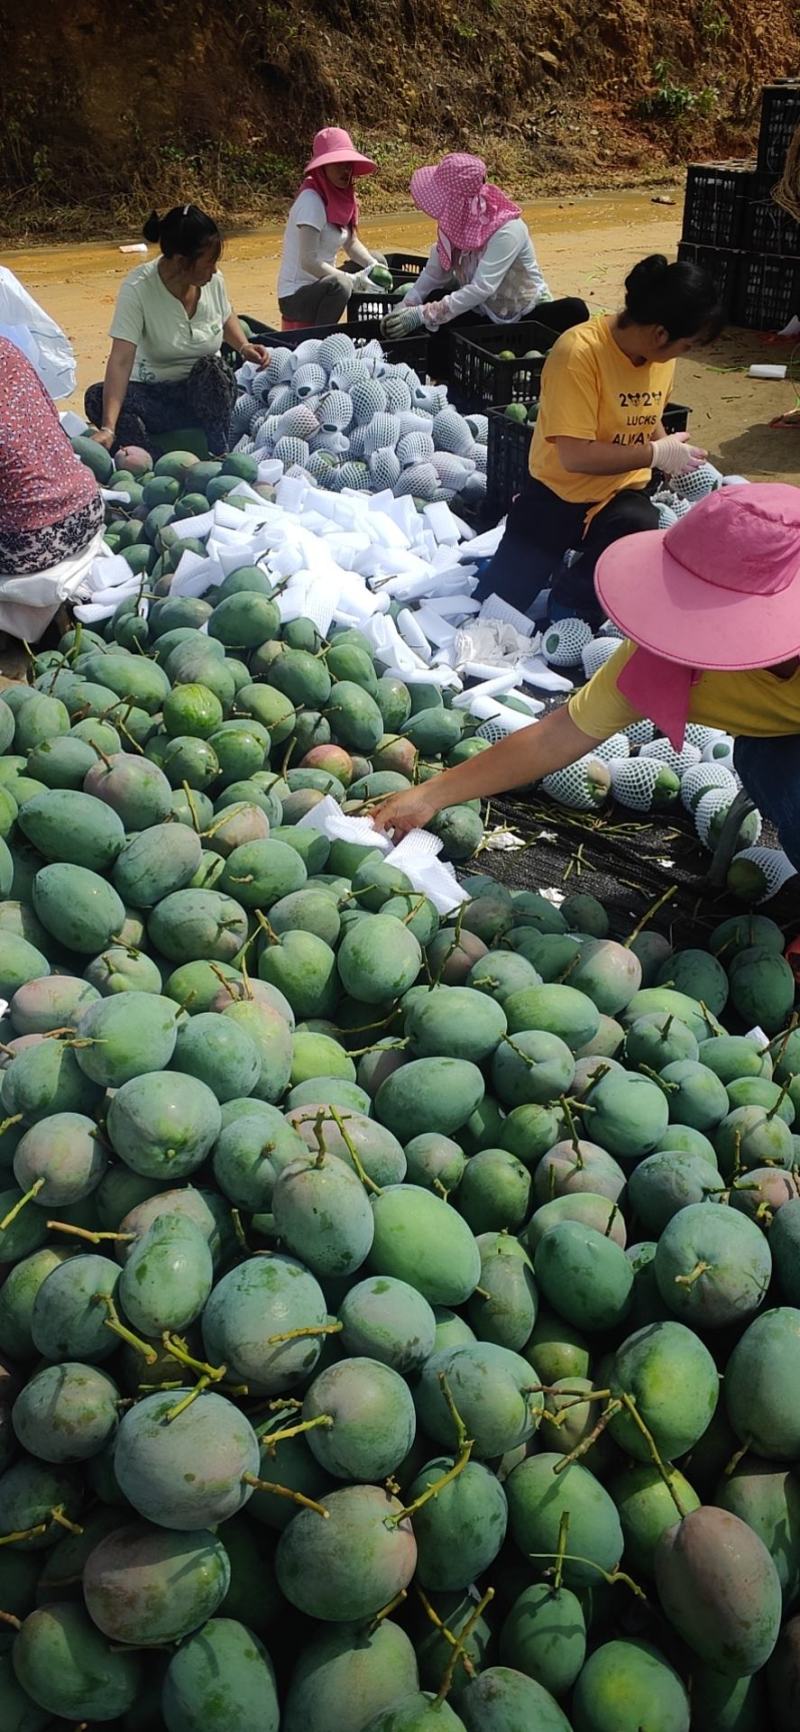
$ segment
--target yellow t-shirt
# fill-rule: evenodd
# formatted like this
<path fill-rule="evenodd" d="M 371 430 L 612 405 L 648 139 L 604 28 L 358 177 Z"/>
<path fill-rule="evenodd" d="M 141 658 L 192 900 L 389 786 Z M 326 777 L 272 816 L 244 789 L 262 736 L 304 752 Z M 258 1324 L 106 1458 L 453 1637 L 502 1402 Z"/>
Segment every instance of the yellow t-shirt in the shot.
<path fill-rule="evenodd" d="M 569 473 L 561 463 L 554 440 L 563 436 L 636 447 L 651 441 L 668 403 L 674 380 L 675 362 L 635 365 L 615 343 L 608 316 L 600 316 L 565 331 L 549 353 L 543 371 L 540 407 L 530 452 L 529 473 L 566 501 L 602 506 L 623 489 L 646 487 L 652 473 L 648 466 L 613 475 L 586 475 Z"/>
<path fill-rule="evenodd" d="M 773 737 L 800 734 L 800 667 L 790 678 L 783 679 L 766 669 L 731 672 L 703 672 L 691 689 L 688 720 L 723 730 L 733 736 Z M 624 640 L 618 649 L 583 688 L 573 694 L 568 703 L 569 716 L 580 730 L 592 739 L 602 740 L 640 719 L 640 714 L 618 690 L 617 678 L 636 647 L 630 640 Z"/>

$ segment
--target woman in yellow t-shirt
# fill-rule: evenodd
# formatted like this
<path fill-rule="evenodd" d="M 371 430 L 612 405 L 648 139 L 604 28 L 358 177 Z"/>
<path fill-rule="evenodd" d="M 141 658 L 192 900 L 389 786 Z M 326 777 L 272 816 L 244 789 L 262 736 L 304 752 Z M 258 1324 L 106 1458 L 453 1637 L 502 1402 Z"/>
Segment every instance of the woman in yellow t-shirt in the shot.
<path fill-rule="evenodd" d="M 724 488 L 704 499 L 669 530 L 643 533 L 614 543 L 598 562 L 597 589 L 604 609 L 628 637 L 591 680 L 562 707 L 456 767 L 382 803 L 373 815 L 378 829 L 392 832 L 396 842 L 412 828 L 423 827 L 443 807 L 525 786 L 578 760 L 618 730 L 647 715 L 679 750 L 688 720 L 722 728 L 735 737 L 734 763 L 744 785 L 764 817 L 776 825 L 783 849 L 800 871 L 800 492 L 789 485 L 767 483 Z"/>
<path fill-rule="evenodd" d="M 654 469 L 673 477 L 695 468 L 706 454 L 687 443 L 687 434 L 665 435 L 662 418 L 672 390 L 676 358 L 718 334 L 724 320 L 715 284 L 707 272 L 689 262 L 668 263 L 662 255 L 652 255 L 635 266 L 625 281 L 625 308 L 615 315 L 598 317 L 565 332 L 550 351 L 543 372 L 539 412 L 530 452 L 530 480 L 510 510 L 502 542 L 481 580 L 481 594 L 497 593 L 525 613 L 542 587 L 551 582 L 551 619 L 577 615 L 596 625 L 602 617 L 594 592 L 594 567 L 602 551 L 619 537 L 658 527 L 658 516 L 648 492 Z M 565 566 L 564 555 L 578 549 L 578 558 Z"/>
<path fill-rule="evenodd" d="M 112 343 L 103 383 L 90 386 L 85 395 L 86 418 L 98 428 L 94 438 L 108 449 L 131 444 L 149 448 L 150 437 L 191 425 L 202 429 L 212 456 L 228 451 L 230 418 L 236 391 L 235 379 L 220 354 L 223 339 L 236 349 L 243 360 L 265 365 L 270 355 L 263 346 L 250 341 L 232 309 L 218 264 L 223 242 L 215 220 L 190 203 L 171 209 L 162 220 L 154 212 L 143 228 L 145 239 L 159 244 L 160 256 L 132 270 L 120 287 L 110 332 Z"/>

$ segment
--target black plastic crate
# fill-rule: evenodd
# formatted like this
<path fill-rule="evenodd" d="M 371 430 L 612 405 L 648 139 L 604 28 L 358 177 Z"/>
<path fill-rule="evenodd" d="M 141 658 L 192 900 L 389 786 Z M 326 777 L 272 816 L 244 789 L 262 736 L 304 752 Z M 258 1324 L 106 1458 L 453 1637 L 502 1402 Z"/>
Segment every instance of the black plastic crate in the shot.
<path fill-rule="evenodd" d="M 384 317 L 389 310 L 402 304 L 404 297 L 401 286 L 417 280 L 427 262 L 427 256 L 394 252 L 386 255 L 387 266 L 397 284 L 395 290 L 389 293 L 372 295 L 368 292 L 351 296 L 346 309 L 346 320 L 348 325 L 359 325 Z M 354 274 L 362 268 L 350 261 L 343 267 L 348 274 Z"/>
<path fill-rule="evenodd" d="M 506 416 L 506 408 L 494 407 L 488 411 L 487 482 L 486 506 L 496 520 L 508 511 L 514 498 L 525 490 L 529 480 L 529 451 L 534 428 L 530 422 L 519 422 Z M 686 430 L 691 412 L 687 406 L 674 403 L 669 405 L 663 416 L 664 429 L 669 433 Z"/>
<path fill-rule="evenodd" d="M 763 89 L 758 155 L 758 167 L 760 171 L 769 173 L 778 178 L 782 173 L 786 156 L 793 135 L 800 122 L 800 79 L 785 79 L 768 86 Z"/>
<path fill-rule="evenodd" d="M 782 330 L 796 313 L 800 313 L 800 259 L 766 255 L 745 254 L 742 258 L 733 317 L 735 323 L 748 328 L 760 330 Z"/>
<path fill-rule="evenodd" d="M 345 316 L 348 328 L 357 327 L 380 322 L 391 310 L 402 306 L 404 295 L 398 291 L 382 294 L 365 292 L 351 295 L 347 304 Z"/>
<path fill-rule="evenodd" d="M 753 161 L 733 160 L 724 162 L 690 165 L 687 172 L 682 238 L 688 242 L 734 249 L 741 245 L 747 202 L 751 195 L 755 166 Z"/>
<path fill-rule="evenodd" d="M 394 276 L 401 276 L 406 280 L 418 278 L 428 261 L 428 254 L 392 252 L 386 254 L 387 266 Z"/>
<path fill-rule="evenodd" d="M 741 251 L 702 245 L 681 241 L 678 248 L 678 259 L 697 264 L 709 272 L 715 282 L 727 317 L 732 318 L 736 299 L 740 261 L 743 256 Z"/>
<path fill-rule="evenodd" d="M 778 255 L 787 258 L 800 258 L 800 223 L 772 199 L 771 194 L 775 181 L 773 175 L 754 176 L 754 183 L 746 209 L 746 219 L 742 243 L 746 251 L 756 254 Z"/>
<path fill-rule="evenodd" d="M 450 339 L 450 377 L 448 383 L 448 396 L 462 412 L 481 411 L 514 401 L 530 402 L 538 396 L 544 358 L 560 334 L 534 321 L 488 328 L 453 330 Z M 501 353 L 511 351 L 515 360 L 501 359 Z M 527 355 L 530 350 L 538 350 L 540 355 L 533 357 Z"/>
<path fill-rule="evenodd" d="M 387 358 L 394 363 L 405 363 L 414 369 L 423 381 L 426 380 L 429 336 L 424 327 L 403 338 L 389 339 L 381 336 L 379 317 L 360 323 L 357 332 L 341 324 L 331 324 L 285 331 L 269 326 L 256 316 L 241 314 L 252 333 L 254 340 L 263 343 L 270 348 L 281 347 L 296 348 L 304 341 L 315 338 L 321 339 L 338 331 L 350 337 L 357 347 L 375 338 L 379 340 Z M 223 345 L 223 356 L 235 365 L 238 361 L 238 354 L 227 345 Z"/>

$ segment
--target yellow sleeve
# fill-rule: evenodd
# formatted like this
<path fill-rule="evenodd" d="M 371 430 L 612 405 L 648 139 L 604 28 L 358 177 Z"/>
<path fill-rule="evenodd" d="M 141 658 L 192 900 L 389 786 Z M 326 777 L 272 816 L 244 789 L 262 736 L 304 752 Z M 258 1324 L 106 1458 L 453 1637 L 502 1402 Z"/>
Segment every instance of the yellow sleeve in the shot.
<path fill-rule="evenodd" d="M 618 676 L 634 651 L 635 644 L 625 639 L 617 650 L 588 682 L 568 700 L 568 710 L 571 720 L 586 735 L 596 740 L 604 740 L 616 731 L 624 729 L 642 717 L 617 689 Z"/>
<path fill-rule="evenodd" d="M 599 411 L 599 379 L 593 356 L 584 343 L 577 343 L 569 331 L 551 350 L 544 367 L 542 379 L 542 400 L 540 414 L 544 415 L 546 439 L 569 437 L 593 441 L 597 436 Z"/>

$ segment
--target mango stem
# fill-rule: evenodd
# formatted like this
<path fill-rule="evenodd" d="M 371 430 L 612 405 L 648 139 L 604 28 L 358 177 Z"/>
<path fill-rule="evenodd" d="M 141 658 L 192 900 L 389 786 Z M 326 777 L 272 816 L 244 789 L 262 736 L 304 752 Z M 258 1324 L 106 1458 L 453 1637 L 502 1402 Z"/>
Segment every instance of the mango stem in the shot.
<path fill-rule="evenodd" d="M 103 1304 L 106 1310 L 105 1326 L 140 1353 L 149 1365 L 157 1363 L 158 1356 L 156 1351 L 145 1341 L 123 1324 L 119 1316 L 113 1299 L 110 1294 L 96 1293 L 93 1297 L 92 1303 Z"/>
<path fill-rule="evenodd" d="M 51 1509 L 50 1514 L 53 1521 L 70 1533 L 76 1536 L 82 1536 L 85 1528 L 73 1522 L 65 1515 L 63 1505 L 59 1505 Z"/>
<path fill-rule="evenodd" d="M 46 1533 L 48 1523 L 41 1522 L 24 1530 L 15 1531 L 0 1535 L 0 1547 L 37 1538 Z"/>
<path fill-rule="evenodd" d="M 451 1690 L 459 1657 L 465 1656 L 465 1645 L 483 1612 L 495 1597 L 495 1588 L 489 1587 L 475 1607 L 470 1617 L 458 1637 L 457 1645 L 452 1652 L 446 1668 L 435 1700 L 436 1704 L 444 1703 Z"/>
<path fill-rule="evenodd" d="M 566 1551 L 570 1518 L 570 1510 L 564 1509 L 561 1515 L 559 1527 L 553 1584 L 554 1592 L 559 1593 L 562 1584 L 563 1564 Z"/>
<path fill-rule="evenodd" d="M 56 1231 L 82 1239 L 96 1245 L 100 1244 L 105 1241 L 124 1242 L 131 1242 L 138 1236 L 132 1233 L 126 1234 L 121 1234 L 111 1231 L 93 1231 L 55 1220 L 47 1220 L 48 1230 Z"/>
<path fill-rule="evenodd" d="M 560 1458 L 554 1468 L 554 1474 L 558 1475 L 574 1462 L 586 1455 L 600 1437 L 615 1414 L 622 1410 L 622 1403 L 618 1400 L 612 1400 L 604 1410 L 590 1433 L 585 1437 L 566 1455 Z"/>
<path fill-rule="evenodd" d="M 338 1109 L 335 1105 L 330 1105 L 328 1110 L 341 1135 L 349 1154 L 357 1175 L 366 1190 L 371 1191 L 377 1195 L 381 1194 L 382 1188 L 367 1174 L 352 1138 Z"/>
<path fill-rule="evenodd" d="M 652 1433 L 638 1412 L 635 1401 L 628 1392 L 622 1392 L 620 1398 L 623 1406 L 645 1439 L 653 1462 L 671 1496 L 681 1520 L 685 1518 L 688 1513 L 670 1476 L 661 1456 Z"/>
<path fill-rule="evenodd" d="M 374 1616 L 369 1626 L 369 1634 L 373 1633 L 385 1619 L 389 1617 L 407 1598 L 407 1589 L 403 1588 L 395 1595 L 393 1599 Z"/>
<path fill-rule="evenodd" d="M 427 1487 L 414 1501 L 399 1512 L 384 1518 L 386 1527 L 395 1528 L 404 1520 L 409 1518 L 432 1499 L 438 1496 L 445 1487 L 459 1477 L 469 1461 L 475 1441 L 467 1436 L 466 1428 L 452 1396 L 446 1374 L 440 1371 L 438 1381 L 456 1431 L 457 1454 L 451 1468 Z"/>
<path fill-rule="evenodd" d="M 674 1276 L 674 1282 L 687 1288 L 692 1287 L 700 1277 L 711 1269 L 712 1265 L 702 1260 L 697 1262 L 690 1274 Z"/>
<path fill-rule="evenodd" d="M 27 1204 L 36 1198 L 44 1187 L 46 1180 L 40 1177 L 28 1191 L 21 1196 L 17 1202 L 6 1214 L 0 1222 L 0 1232 L 5 1231 L 14 1221 Z"/>
<path fill-rule="evenodd" d="M 333 1416 L 324 1414 L 301 1422 L 293 1426 L 285 1427 L 277 1431 L 270 1433 L 268 1424 L 257 1429 L 257 1434 L 259 1441 L 263 1441 L 268 1452 L 273 1453 L 278 1443 L 319 1427 L 330 1429 L 334 1424 Z"/>
<path fill-rule="evenodd" d="M 228 1368 L 226 1364 L 216 1368 L 205 1362 L 201 1362 L 190 1354 L 184 1341 L 179 1337 L 165 1330 L 161 1336 L 163 1348 L 180 1363 L 204 1378 L 211 1384 L 221 1382 L 227 1374 Z"/>
<path fill-rule="evenodd" d="M 329 1519 L 331 1513 L 321 1504 L 292 1489 L 262 1479 L 258 1476 L 246 1472 L 242 1477 L 242 1481 L 256 1490 L 272 1493 L 295 1502 L 304 1508 L 311 1510 L 318 1514 L 324 1519 Z"/>
<path fill-rule="evenodd" d="M 614 1586 L 617 1582 L 621 1582 L 625 1585 L 640 1599 L 647 1605 L 647 1596 L 639 1585 L 625 1572 L 617 1568 L 612 1571 L 607 1571 L 593 1560 L 580 1555 L 563 1552 L 562 1557 L 562 1564 L 568 1562 L 575 1562 L 595 1570 L 609 1585 Z M 532 1561 L 547 1558 L 555 1560 L 559 1553 L 546 1552 L 535 1552 L 526 1554 Z"/>
<path fill-rule="evenodd" d="M 292 1340 L 336 1333 L 342 1330 L 343 1324 L 338 1321 L 317 1326 L 304 1326 L 268 1337 L 266 1342 L 268 1346 L 278 1345 Z"/>

